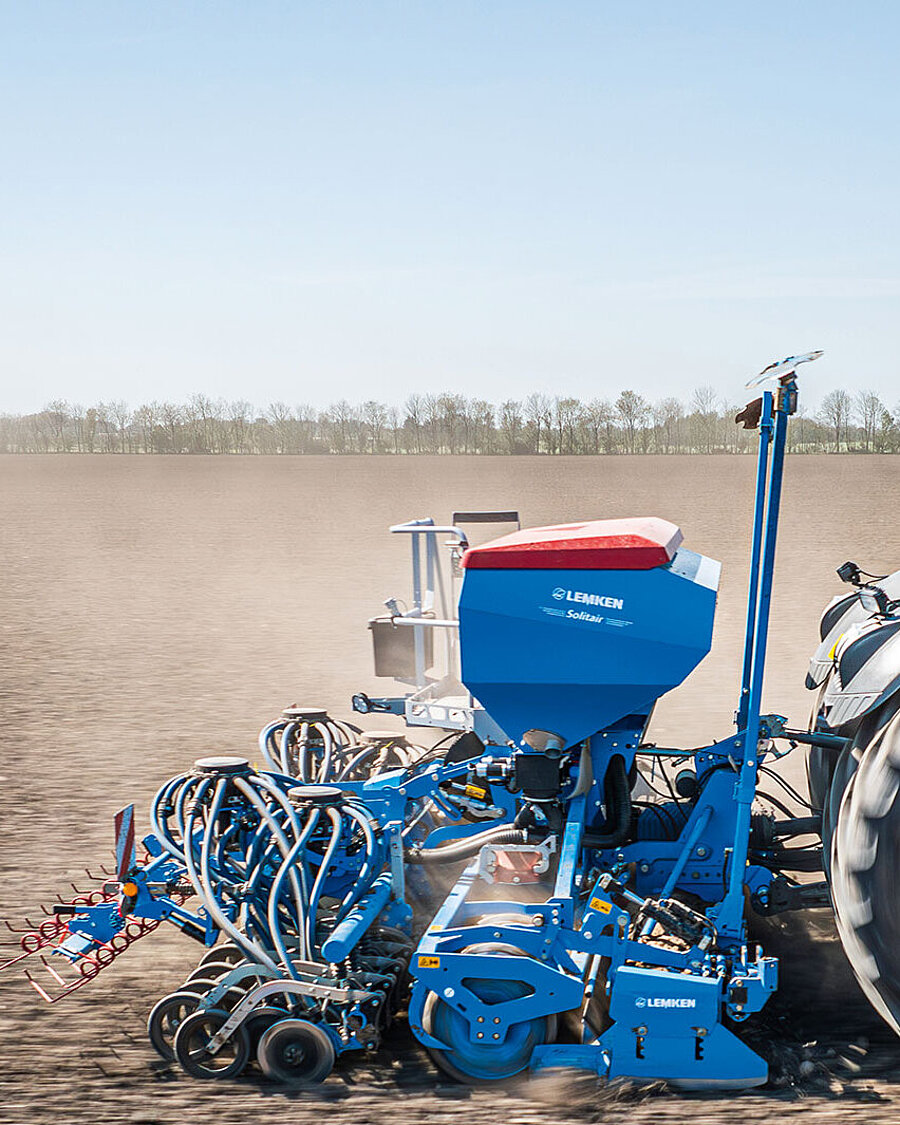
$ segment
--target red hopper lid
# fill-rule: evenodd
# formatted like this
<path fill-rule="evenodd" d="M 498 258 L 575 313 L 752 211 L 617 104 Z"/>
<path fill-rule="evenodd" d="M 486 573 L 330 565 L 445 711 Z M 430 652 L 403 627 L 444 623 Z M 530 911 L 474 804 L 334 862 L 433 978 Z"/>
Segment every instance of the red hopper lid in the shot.
<path fill-rule="evenodd" d="M 683 538 L 680 529 L 671 522 L 655 517 L 633 517 L 524 529 L 467 550 L 462 559 L 462 566 L 471 569 L 647 569 L 667 564 L 674 555 Z"/>

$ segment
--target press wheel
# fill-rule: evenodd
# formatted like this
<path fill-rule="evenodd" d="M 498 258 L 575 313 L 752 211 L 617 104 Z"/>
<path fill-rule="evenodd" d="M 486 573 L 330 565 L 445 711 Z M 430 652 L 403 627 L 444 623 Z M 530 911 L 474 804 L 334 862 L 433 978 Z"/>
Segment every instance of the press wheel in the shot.
<path fill-rule="evenodd" d="M 177 1030 L 174 1040 L 174 1056 L 187 1074 L 200 1079 L 223 1079 L 235 1077 L 243 1071 L 249 1059 L 250 1051 L 249 1040 L 244 1026 L 240 1025 L 215 1055 L 209 1051 L 209 1042 L 229 1018 L 228 1011 L 213 1008 L 196 1012 L 186 1018 Z"/>
<path fill-rule="evenodd" d="M 150 1012 L 147 1025 L 148 1036 L 153 1047 L 162 1058 L 170 1061 L 175 1058 L 173 1045 L 175 1036 L 179 1028 L 186 1018 L 195 1012 L 202 1000 L 202 994 L 183 989 L 161 998 Z"/>
<path fill-rule="evenodd" d="M 557 1020 L 555 1015 L 535 1017 L 509 1026 L 504 1039 L 497 1041 L 472 1042 L 470 1038 L 471 1023 L 433 991 L 427 997 L 423 1012 L 423 1028 L 440 1041 L 451 1045 L 449 1050 L 428 1047 L 428 1052 L 439 1069 L 455 1080 L 469 1085 L 500 1081 L 511 1078 L 528 1067 L 534 1047 L 554 1039 L 556 1032 Z M 483 977 L 466 979 L 467 986 L 483 1002 L 491 1004 L 522 997 L 532 991 L 525 982 L 512 979 Z M 525 957 L 522 951 L 512 946 L 498 943 L 481 943 L 465 948 L 463 952 L 507 957 Z"/>
<path fill-rule="evenodd" d="M 296 1086 L 311 1086 L 321 1083 L 332 1070 L 337 1055 L 330 1036 L 320 1027 L 306 1020 L 289 1018 L 277 1021 L 262 1034 L 257 1050 L 257 1060 L 264 1073 L 274 1081 Z"/>

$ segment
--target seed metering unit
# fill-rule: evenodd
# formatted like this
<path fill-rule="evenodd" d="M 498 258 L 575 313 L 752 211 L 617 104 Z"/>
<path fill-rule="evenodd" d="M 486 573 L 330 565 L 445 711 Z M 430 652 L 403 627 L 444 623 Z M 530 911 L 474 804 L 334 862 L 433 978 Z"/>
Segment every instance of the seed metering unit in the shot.
<path fill-rule="evenodd" d="M 495 1081 L 526 1071 L 560 1067 L 694 1088 L 741 1089 L 766 1082 L 767 1064 L 738 1034 L 778 987 L 777 960 L 747 940 L 748 910 L 764 915 L 833 904 L 850 961 L 879 1011 L 896 1029 L 900 988 L 888 883 L 898 844 L 900 641 L 900 574 L 871 581 L 852 563 L 838 571 L 855 588 L 827 609 L 807 684 L 820 695 L 811 730 L 788 729 L 784 717 L 760 713 L 787 426 L 797 404 L 796 367 L 816 354 L 785 359 L 762 373 L 775 384 L 737 417 L 760 435 L 742 675 L 732 736 L 694 750 L 660 747 L 646 740 L 655 701 L 683 681 L 710 649 L 720 565 L 683 547 L 679 528 L 658 518 L 612 519 L 522 530 L 470 547 L 464 527 L 470 523 L 519 522 L 516 512 L 456 513 L 449 526 L 419 519 L 390 529 L 412 543 L 412 601 L 370 621 L 377 673 L 404 683 L 402 695 L 353 698 L 356 712 L 403 716 L 407 730 L 363 730 L 309 707 L 291 707 L 260 733 L 259 759 L 204 757 L 156 794 L 138 858 L 132 805 L 116 816 L 116 868 L 20 934 L 19 961 L 37 992 L 51 1003 L 84 986 L 133 943 L 167 921 L 207 949 L 182 986 L 154 1006 L 147 1026 L 154 1049 L 198 1078 L 228 1078 L 255 1064 L 272 1080 L 312 1085 L 328 1076 L 338 1055 L 376 1049 L 394 1013 L 406 1009 L 409 1026 L 442 1071 L 464 1082 Z M 809 747 L 810 802 L 803 816 L 771 796 L 782 817 L 753 807 L 774 760 L 800 743 Z M 830 879 L 797 878 L 825 867 Z"/>

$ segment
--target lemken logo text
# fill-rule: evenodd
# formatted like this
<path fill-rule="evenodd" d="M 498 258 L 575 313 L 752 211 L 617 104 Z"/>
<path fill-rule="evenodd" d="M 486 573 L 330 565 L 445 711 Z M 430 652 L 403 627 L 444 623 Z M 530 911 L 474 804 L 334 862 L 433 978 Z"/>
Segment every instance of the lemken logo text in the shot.
<path fill-rule="evenodd" d="M 654 1008 L 676 1008 L 683 1009 L 696 1007 L 696 998 L 646 997 L 639 997 L 635 997 L 635 1006 L 641 1008 L 647 1007 Z"/>
<path fill-rule="evenodd" d="M 558 587 L 553 590 L 552 595 L 555 600 L 573 602 L 593 606 L 601 606 L 605 608 L 620 610 L 624 609 L 624 599 L 573 590 Z"/>

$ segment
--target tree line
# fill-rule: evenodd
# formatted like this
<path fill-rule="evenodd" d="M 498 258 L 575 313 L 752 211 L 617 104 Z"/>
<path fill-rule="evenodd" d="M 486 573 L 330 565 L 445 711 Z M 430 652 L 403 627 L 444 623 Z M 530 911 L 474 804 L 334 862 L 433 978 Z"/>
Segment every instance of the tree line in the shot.
<path fill-rule="evenodd" d="M 56 399 L 33 414 L 0 414 L 0 453 L 281 454 L 619 454 L 744 453 L 756 449 L 754 435 L 733 423 L 740 406 L 721 399 L 711 386 L 701 386 L 684 402 L 674 396 L 652 401 L 627 388 L 614 399 L 581 400 L 574 397 L 537 394 L 496 404 L 479 398 L 450 393 L 410 395 L 401 408 L 370 399 L 357 405 L 342 399 L 324 409 L 276 402 L 261 410 L 244 400 L 228 401 L 194 393 L 183 403 L 153 401 L 133 409 L 124 401 L 103 402 L 87 407 Z M 900 452 L 900 403 L 892 412 L 873 391 L 850 392 L 840 389 L 829 392 L 814 415 L 800 411 L 789 430 L 789 446 L 792 452 Z"/>

